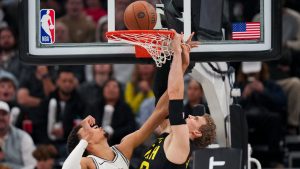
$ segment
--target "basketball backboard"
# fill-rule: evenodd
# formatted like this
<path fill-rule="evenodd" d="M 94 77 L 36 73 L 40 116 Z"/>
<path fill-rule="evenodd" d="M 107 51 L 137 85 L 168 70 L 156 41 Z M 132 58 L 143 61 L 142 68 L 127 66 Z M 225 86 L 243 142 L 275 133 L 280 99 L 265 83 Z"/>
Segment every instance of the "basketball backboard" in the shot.
<path fill-rule="evenodd" d="M 274 59 L 278 58 L 281 46 L 281 0 L 254 0 L 252 6 L 252 14 L 245 16 L 241 15 L 247 4 L 242 0 L 146 0 L 155 6 L 158 18 L 155 29 L 169 29 L 173 28 L 179 32 L 183 31 L 186 37 L 192 32 L 196 32 L 195 40 L 199 40 L 202 45 L 192 50 L 191 60 L 196 61 L 243 61 L 266 60 Z M 100 19 L 85 16 L 84 11 L 83 0 L 66 0 L 61 7 L 66 9 L 64 13 L 62 9 L 53 9 L 48 6 L 44 6 L 43 0 L 20 0 L 20 9 L 23 15 L 20 15 L 21 35 L 20 55 L 22 60 L 28 63 L 53 64 L 79 64 L 102 63 L 124 63 L 151 62 L 151 59 L 135 59 L 135 55 L 134 47 L 130 45 L 120 43 L 106 42 L 103 36 L 107 30 L 110 31 L 126 29 L 123 22 L 123 13 L 125 9 L 133 0 L 108 0 L 104 7 L 107 9 L 107 16 Z M 72 18 L 79 14 L 80 18 L 72 19 Z"/>

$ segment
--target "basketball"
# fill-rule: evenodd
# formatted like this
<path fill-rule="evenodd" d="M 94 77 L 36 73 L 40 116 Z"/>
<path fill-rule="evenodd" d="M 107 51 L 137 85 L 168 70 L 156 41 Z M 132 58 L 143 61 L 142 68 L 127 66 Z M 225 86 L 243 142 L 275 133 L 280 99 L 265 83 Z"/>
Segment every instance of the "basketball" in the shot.
<path fill-rule="evenodd" d="M 152 30 L 155 26 L 157 18 L 155 8 L 149 3 L 145 1 L 138 1 L 131 3 L 126 9 L 124 13 L 124 22 L 128 30 Z"/>

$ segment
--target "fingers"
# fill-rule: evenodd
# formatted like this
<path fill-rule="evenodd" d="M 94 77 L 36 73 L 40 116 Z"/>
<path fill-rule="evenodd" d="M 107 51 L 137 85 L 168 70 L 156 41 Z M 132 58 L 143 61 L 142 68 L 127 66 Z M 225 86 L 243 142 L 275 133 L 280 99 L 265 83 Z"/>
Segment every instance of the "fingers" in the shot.
<path fill-rule="evenodd" d="M 95 119 L 91 116 L 90 115 L 88 116 L 82 121 L 81 125 L 84 127 L 90 127 L 96 124 L 96 123 Z"/>
<path fill-rule="evenodd" d="M 192 33 L 189 37 L 186 42 L 187 43 L 191 42 L 193 37 L 195 33 L 193 31 Z"/>
<path fill-rule="evenodd" d="M 200 44 L 200 42 L 196 41 L 192 41 L 188 43 L 187 44 L 191 47 L 189 48 L 194 48 L 199 46 Z"/>
<path fill-rule="evenodd" d="M 190 51 L 191 50 L 191 46 L 190 45 L 186 43 L 182 43 L 181 46 L 183 50 L 187 50 Z"/>

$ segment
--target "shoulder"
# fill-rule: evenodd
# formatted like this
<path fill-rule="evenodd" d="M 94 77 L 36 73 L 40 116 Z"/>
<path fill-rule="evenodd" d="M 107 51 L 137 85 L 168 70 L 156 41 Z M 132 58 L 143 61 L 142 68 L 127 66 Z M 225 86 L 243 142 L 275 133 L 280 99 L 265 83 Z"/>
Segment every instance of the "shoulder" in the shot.
<path fill-rule="evenodd" d="M 129 82 L 126 83 L 126 89 L 129 88 L 130 89 L 134 88 L 134 84 L 133 83 L 129 81 Z"/>
<path fill-rule="evenodd" d="M 287 8 L 285 9 L 286 13 L 287 13 L 292 16 L 299 19 L 300 17 L 300 13 L 295 10 L 294 10 L 290 8 Z"/>
<path fill-rule="evenodd" d="M 83 169 L 92 169 L 97 167 L 95 165 L 92 158 L 87 157 L 83 157 L 81 160 L 80 164 Z"/>
<path fill-rule="evenodd" d="M 17 135 L 23 142 L 25 141 L 27 143 L 33 144 L 33 141 L 30 135 L 26 132 L 13 126 L 11 127 L 11 131 L 13 135 Z"/>
<path fill-rule="evenodd" d="M 126 153 L 124 153 L 120 150 L 118 146 L 112 146 L 112 148 L 116 154 L 118 159 L 116 160 L 121 160 L 126 163 L 127 166 L 129 166 L 129 158 L 124 154 Z"/>

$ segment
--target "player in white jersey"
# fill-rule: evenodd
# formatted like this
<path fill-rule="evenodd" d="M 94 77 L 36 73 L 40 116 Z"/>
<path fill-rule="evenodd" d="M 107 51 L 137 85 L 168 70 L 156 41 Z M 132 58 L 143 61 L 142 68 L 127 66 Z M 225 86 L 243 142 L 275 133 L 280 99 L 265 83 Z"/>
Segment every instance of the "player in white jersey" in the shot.
<path fill-rule="evenodd" d="M 63 169 L 129 169 L 129 161 L 135 148 L 143 143 L 157 127 L 165 118 L 168 114 L 169 100 L 167 92 L 165 92 L 160 98 L 157 104 L 153 113 L 147 120 L 140 129 L 128 135 L 123 138 L 120 144 L 110 147 L 107 142 L 107 134 L 102 128 L 97 126 L 94 117 L 89 116 L 82 121 L 80 125 L 74 128 L 70 134 L 68 140 L 68 149 L 72 151 L 64 163 Z M 181 48 L 182 40 L 181 36 L 174 31 L 176 34 L 172 44 L 173 51 L 175 49 Z M 183 69 L 185 70 L 189 64 L 189 60 L 183 59 L 182 64 Z M 189 45 L 189 48 L 197 46 L 194 42 Z M 192 34 L 187 42 L 191 42 Z M 182 57 L 180 56 L 173 56 L 176 57 Z"/>

